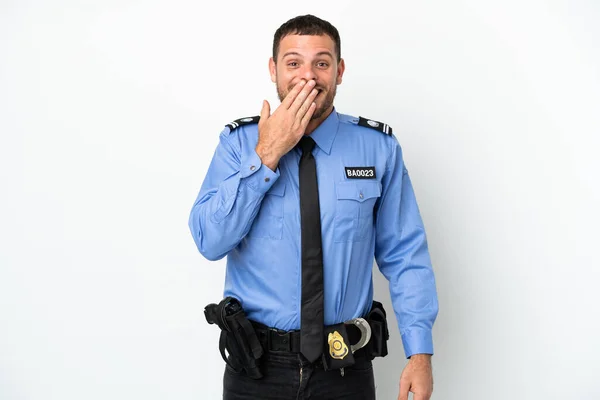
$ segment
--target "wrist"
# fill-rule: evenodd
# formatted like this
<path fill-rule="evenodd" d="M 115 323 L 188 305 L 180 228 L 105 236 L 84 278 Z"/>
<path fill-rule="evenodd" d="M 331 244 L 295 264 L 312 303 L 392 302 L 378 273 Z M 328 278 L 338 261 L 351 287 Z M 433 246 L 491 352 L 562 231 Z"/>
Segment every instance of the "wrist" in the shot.
<path fill-rule="evenodd" d="M 410 357 L 410 361 L 419 362 L 431 362 L 431 354 L 415 354 Z"/>
<path fill-rule="evenodd" d="M 259 143 L 256 147 L 255 150 L 257 154 L 261 160 L 262 164 L 274 171 L 276 170 L 280 157 L 275 154 L 272 150 L 263 146 Z"/>

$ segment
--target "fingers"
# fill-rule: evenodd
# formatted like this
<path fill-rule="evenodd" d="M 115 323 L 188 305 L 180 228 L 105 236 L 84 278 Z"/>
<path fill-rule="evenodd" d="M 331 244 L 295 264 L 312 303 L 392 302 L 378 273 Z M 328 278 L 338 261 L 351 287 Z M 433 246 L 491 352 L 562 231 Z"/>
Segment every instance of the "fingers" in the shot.
<path fill-rule="evenodd" d="M 283 98 L 282 105 L 287 109 L 289 109 L 299 93 L 300 93 L 304 86 L 305 86 L 306 82 L 304 79 L 301 79 L 292 89 L 284 99 Z"/>
<path fill-rule="evenodd" d="M 408 383 L 402 384 L 404 383 L 401 383 L 399 393 L 398 400 L 408 400 L 409 390 L 410 385 Z"/>
<path fill-rule="evenodd" d="M 296 114 L 296 119 L 301 119 L 306 113 L 311 105 L 314 101 L 319 92 L 317 89 L 313 89 L 310 93 L 306 98 L 299 109 L 298 110 Z"/>
<path fill-rule="evenodd" d="M 313 115 L 315 110 L 316 110 L 316 104 L 317 103 L 313 102 L 308 106 L 308 109 L 304 115 L 301 120 L 301 126 L 302 132 L 304 132 Z"/>
<path fill-rule="evenodd" d="M 298 113 L 300 109 L 305 102 L 309 96 L 313 95 L 313 99 L 318 93 L 317 89 L 313 89 L 316 84 L 315 80 L 309 80 L 306 84 L 298 94 L 289 108 L 289 112 L 290 111 L 294 113 Z M 308 106 L 311 105 L 309 101 Z"/>

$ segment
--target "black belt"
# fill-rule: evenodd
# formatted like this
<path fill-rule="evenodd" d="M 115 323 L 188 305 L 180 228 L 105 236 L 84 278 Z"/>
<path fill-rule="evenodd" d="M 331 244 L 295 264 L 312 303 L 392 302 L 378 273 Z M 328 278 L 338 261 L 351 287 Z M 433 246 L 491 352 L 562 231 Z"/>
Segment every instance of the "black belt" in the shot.
<path fill-rule="evenodd" d="M 285 352 L 300 353 L 300 330 L 285 331 L 274 328 L 270 328 L 263 324 L 254 321 L 250 321 L 254 328 L 259 341 L 262 345 L 265 351 L 280 352 Z M 357 343 L 361 337 L 361 332 L 354 324 L 346 324 L 346 327 L 351 344 Z M 366 356 L 365 348 L 364 347 L 354 352 L 354 357 Z"/>

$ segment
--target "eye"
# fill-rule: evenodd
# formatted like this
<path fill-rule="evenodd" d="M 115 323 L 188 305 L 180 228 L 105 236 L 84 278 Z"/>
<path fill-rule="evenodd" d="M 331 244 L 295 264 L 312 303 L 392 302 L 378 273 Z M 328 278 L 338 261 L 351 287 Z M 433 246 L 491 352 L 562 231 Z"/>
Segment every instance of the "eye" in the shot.
<path fill-rule="evenodd" d="M 326 68 L 330 65 L 326 62 L 318 62 L 317 65 L 318 67 L 322 68 Z"/>
<path fill-rule="evenodd" d="M 294 61 L 290 61 L 292 62 L 288 62 L 287 65 L 289 67 L 290 67 L 294 68 L 298 66 L 298 63 Z"/>

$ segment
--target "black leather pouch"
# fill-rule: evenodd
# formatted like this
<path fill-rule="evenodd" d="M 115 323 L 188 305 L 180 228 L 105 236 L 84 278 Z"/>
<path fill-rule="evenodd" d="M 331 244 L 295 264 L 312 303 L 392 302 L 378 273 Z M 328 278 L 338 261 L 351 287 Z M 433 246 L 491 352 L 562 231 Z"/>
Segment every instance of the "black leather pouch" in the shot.
<path fill-rule="evenodd" d="M 389 334 L 385 310 L 380 302 L 373 301 L 373 305 L 371 310 L 367 317 L 367 321 L 371 327 L 371 339 L 368 345 L 368 350 L 369 358 L 384 357 L 388 354 L 387 342 L 389 338 Z"/>
<path fill-rule="evenodd" d="M 324 368 L 326 370 L 338 369 L 348 367 L 354 364 L 355 360 L 351 350 L 350 342 L 345 323 L 338 324 L 326 327 L 324 332 L 326 340 L 325 341 L 322 359 Z"/>

